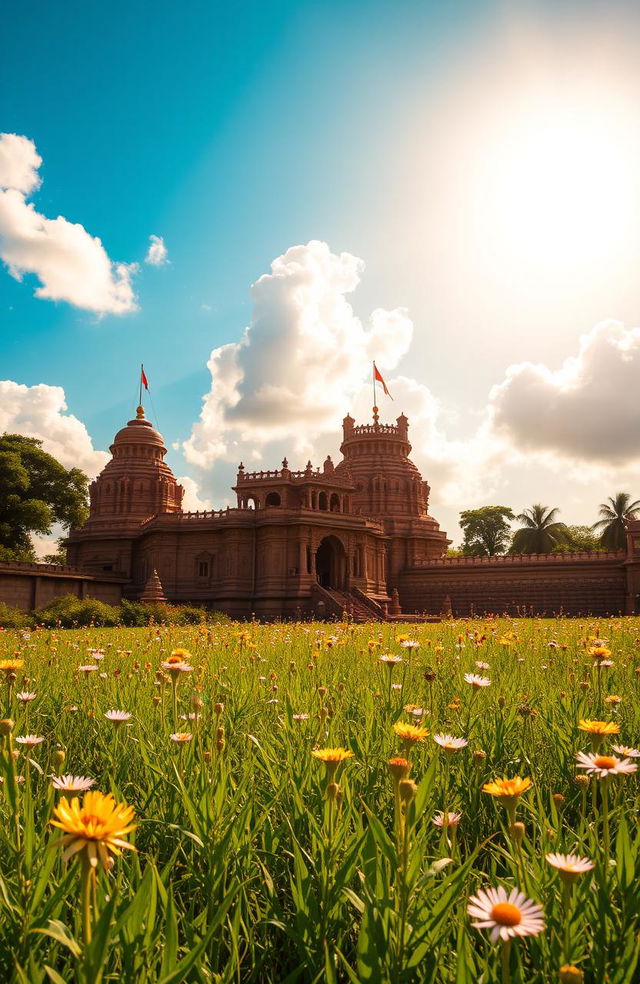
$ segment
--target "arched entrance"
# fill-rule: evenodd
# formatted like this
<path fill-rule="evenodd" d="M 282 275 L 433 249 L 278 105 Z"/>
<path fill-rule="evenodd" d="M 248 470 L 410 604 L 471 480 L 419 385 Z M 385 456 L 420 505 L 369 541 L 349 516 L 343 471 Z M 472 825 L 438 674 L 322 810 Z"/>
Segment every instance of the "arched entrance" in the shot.
<path fill-rule="evenodd" d="M 334 536 L 327 536 L 321 541 L 316 552 L 315 565 L 317 581 L 324 588 L 340 590 L 344 590 L 346 586 L 346 557 L 344 548 L 340 540 Z"/>

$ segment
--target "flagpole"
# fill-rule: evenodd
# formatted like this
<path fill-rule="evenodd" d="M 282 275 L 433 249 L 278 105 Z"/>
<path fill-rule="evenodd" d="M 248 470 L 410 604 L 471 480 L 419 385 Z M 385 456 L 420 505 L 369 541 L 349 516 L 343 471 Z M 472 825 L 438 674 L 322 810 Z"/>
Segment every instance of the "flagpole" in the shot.
<path fill-rule="evenodd" d="M 139 406 L 143 405 L 142 404 L 142 382 L 143 364 L 141 363 L 140 375 L 139 388 Z"/>
<path fill-rule="evenodd" d="M 375 361 L 373 361 L 372 377 L 373 383 L 373 405 L 374 415 L 377 406 L 376 401 L 376 393 L 375 386 L 376 382 L 375 373 Z"/>

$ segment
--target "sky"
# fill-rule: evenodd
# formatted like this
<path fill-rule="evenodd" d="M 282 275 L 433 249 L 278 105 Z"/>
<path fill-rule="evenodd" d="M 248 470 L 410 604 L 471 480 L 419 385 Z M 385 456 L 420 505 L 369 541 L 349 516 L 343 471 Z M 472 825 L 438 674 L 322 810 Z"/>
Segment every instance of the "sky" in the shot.
<path fill-rule="evenodd" d="M 92 477 L 103 467 L 111 438 L 135 409 L 141 361 L 152 389 L 147 411 L 166 439 L 172 470 L 184 481 L 189 507 L 231 505 L 237 464 L 276 468 L 285 454 L 294 468 L 339 455 L 341 419 L 349 412 L 362 422 L 371 416 L 371 359 L 382 370 L 394 400 L 379 401 L 383 421 L 408 414 L 413 458 L 431 487 L 430 511 L 457 542 L 460 510 L 497 502 L 519 511 L 535 502 L 559 507 L 566 523 L 593 523 L 599 503 L 621 489 L 640 499 L 640 280 L 640 8 L 622 2 L 362 0 L 156 3 L 56 4 L 35 0 L 28 11 L 15 4 L 5 13 L 6 44 L 0 64 L 0 430 L 32 434 L 67 465 L 80 464 Z"/>

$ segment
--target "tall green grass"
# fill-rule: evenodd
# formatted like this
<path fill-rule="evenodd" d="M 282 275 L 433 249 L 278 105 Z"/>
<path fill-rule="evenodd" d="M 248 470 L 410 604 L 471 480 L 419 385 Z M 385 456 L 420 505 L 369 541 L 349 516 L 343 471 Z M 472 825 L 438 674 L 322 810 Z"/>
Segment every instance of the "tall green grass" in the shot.
<path fill-rule="evenodd" d="M 613 742 L 633 746 L 640 742 L 640 619 L 593 622 L 569 620 L 463 621 L 422 626 L 286 624 L 17 631 L 0 633 L 0 658 L 25 660 L 14 682 L 0 672 L 0 701 L 16 735 L 35 734 L 46 740 L 14 760 L 5 736 L 0 757 L 0 980 L 26 982 L 278 982 L 407 982 L 548 984 L 559 980 L 563 965 L 576 965 L 590 984 L 631 984 L 639 979 L 640 877 L 638 775 L 614 776 L 608 783 L 610 858 L 605 857 L 602 785 L 577 783 L 576 751 L 589 749 L 589 736 L 576 729 L 580 718 L 613 720 L 621 730 Z M 62 864 L 59 832 L 49 825 L 57 796 L 50 781 L 55 771 L 93 777 L 99 790 L 135 807 L 135 848 L 99 877 L 91 942 L 82 928 L 81 862 Z M 516 886 L 545 908 L 546 931 L 512 945 L 505 976 L 500 947 L 470 925 L 466 902 L 477 890 L 493 885 Z M 407 805 L 399 808 L 387 760 L 403 751 L 392 725 L 400 720 L 424 725 L 432 733 L 410 750 L 414 785 Z M 515 838 L 504 806 L 481 789 L 491 778 L 529 776 L 534 785 L 518 802 L 517 817 L 525 832 Z M 576 853 L 596 863 L 569 894 L 544 856 L 551 851 Z M 352 751 L 335 776 L 339 789 L 327 795 L 324 765 L 311 756 L 312 749 L 337 745 Z M 188 650 L 194 671 L 178 677 L 176 722 L 171 684 L 160 665 L 177 646 Z M 613 666 L 596 670 L 587 649 L 595 638 L 606 638 Z M 448 761 L 431 736 L 442 732 L 469 739 Z M 454 839 L 432 822 L 442 809 L 463 814 Z M 133 713 L 130 723 L 117 728 L 103 716 L 113 707 Z M 477 690 L 463 680 L 466 672 L 490 677 L 490 686 Z M 180 745 L 169 737 L 176 731 L 192 732 L 192 740 Z M 403 657 L 394 667 L 377 661 L 384 652 Z M 20 690 L 37 693 L 33 702 L 16 699 Z M 402 634 L 419 643 L 419 648 L 403 648 Z M 100 669 L 82 674 L 77 667 L 95 662 Z M 404 710 L 411 705 L 424 709 L 421 719 Z"/>

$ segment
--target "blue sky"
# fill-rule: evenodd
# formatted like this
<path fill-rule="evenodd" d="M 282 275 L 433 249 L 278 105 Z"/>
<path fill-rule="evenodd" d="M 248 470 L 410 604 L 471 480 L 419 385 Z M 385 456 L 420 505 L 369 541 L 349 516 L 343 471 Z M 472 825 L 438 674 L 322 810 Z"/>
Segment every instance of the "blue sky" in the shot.
<path fill-rule="evenodd" d="M 150 232 L 162 234 L 170 250 L 171 267 L 146 271 L 136 282 L 141 311 L 126 317 L 96 317 L 63 304 L 34 301 L 31 277 L 20 285 L 3 275 L 0 286 L 3 375 L 24 383 L 45 382 L 63 385 L 71 408 L 85 420 L 98 444 L 104 446 L 131 403 L 138 363 L 144 359 L 153 386 L 155 403 L 169 441 L 188 431 L 207 386 L 206 358 L 214 344 L 235 339 L 250 319 L 249 286 L 287 246 L 313 238 L 326 239 L 334 248 L 364 254 L 381 200 L 394 193 L 381 182 L 405 92 L 426 85 L 471 28 L 473 4 L 311 3 L 128 3 L 37 3 L 27 16 L 14 6 L 9 15 L 12 43 L 0 66 L 2 130 L 28 135 L 44 160 L 38 206 L 47 215 L 62 214 L 101 238 L 111 257 L 127 261 L 142 259 Z M 395 303 L 391 284 L 386 303 Z"/>
<path fill-rule="evenodd" d="M 396 384 L 406 405 L 390 405 L 388 415 L 412 410 L 420 438 L 416 458 L 448 491 L 440 504 L 450 528 L 459 508 L 497 496 L 524 506 L 535 474 L 537 498 L 563 495 L 577 516 L 591 509 L 585 484 L 607 466 L 607 439 L 591 449 L 573 431 L 556 443 L 546 432 L 531 446 L 540 459 L 524 483 L 515 450 L 520 436 L 501 389 L 499 406 L 489 395 L 529 361 L 553 373 L 579 354 L 595 324 L 606 320 L 638 324 L 637 243 L 639 148 L 632 122 L 639 92 L 636 7 L 622 3 L 364 2 L 129 3 L 37 3 L 5 11 L 5 35 L 11 38 L 0 62 L 0 131 L 28 137 L 41 157 L 40 186 L 29 199 L 40 214 L 81 224 L 116 262 L 141 264 L 132 281 L 139 309 L 119 316 L 33 296 L 38 278 L 27 272 L 20 282 L 0 267 L 0 380 L 63 387 L 69 413 L 85 424 L 95 448 L 104 449 L 135 404 L 138 364 L 145 361 L 158 423 L 170 445 L 187 441 L 213 383 L 206 361 L 218 346 L 239 342 L 253 315 L 250 288 L 290 248 L 316 239 L 365 261 L 348 303 L 365 324 L 373 309 L 405 310 L 413 325 L 412 342 L 388 346 L 386 371 L 410 381 Z M 208 428 L 206 455 L 169 453 L 177 474 L 191 474 L 209 497 L 227 484 L 234 455 L 250 455 L 252 439 L 270 460 L 288 446 L 281 429 L 259 435 L 244 420 L 244 434 L 232 433 L 218 465 Z M 336 446 L 325 414 L 290 441 L 303 455 Z M 164 237 L 170 263 L 155 268 L 143 263 L 151 234 Z M 359 402 L 352 376 L 332 397 L 337 419 Z M 616 480 L 636 480 L 632 443 L 616 461 Z M 622 348 L 618 327 L 592 341 L 616 353 Z M 558 475 L 563 460 L 578 473 L 573 493 Z M 493 437 L 511 435 L 509 447 L 486 444 L 486 430 L 496 422 Z M 473 477 L 466 485 L 453 472 L 466 455 Z M 572 168 L 545 172 L 554 152 Z M 546 380 L 561 404 L 564 395 L 562 379 Z M 482 474 L 482 460 L 492 461 L 492 481 Z M 505 470 L 499 481 L 494 467 L 498 451 Z M 565 209 L 580 172 L 584 183 Z M 614 145 L 614 159 L 592 151 Z M 604 129 L 612 118 L 621 124 L 612 135 Z M 221 483 L 207 478 L 218 467 Z M 609 200 L 617 183 L 621 200 Z"/>

